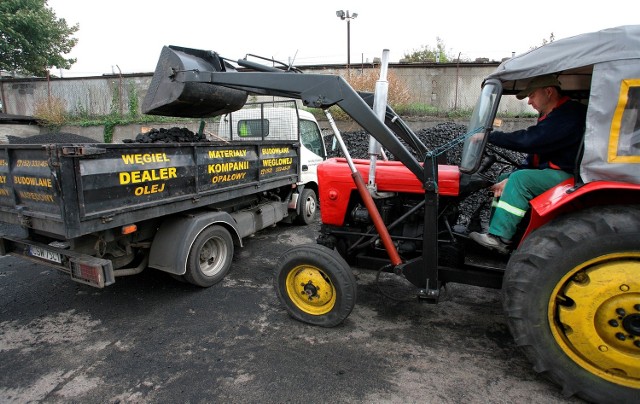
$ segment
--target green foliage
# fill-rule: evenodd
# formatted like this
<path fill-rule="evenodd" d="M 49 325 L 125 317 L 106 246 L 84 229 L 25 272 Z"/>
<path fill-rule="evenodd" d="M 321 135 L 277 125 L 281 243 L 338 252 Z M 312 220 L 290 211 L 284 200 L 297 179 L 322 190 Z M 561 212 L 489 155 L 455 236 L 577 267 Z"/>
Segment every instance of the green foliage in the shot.
<path fill-rule="evenodd" d="M 470 109 L 458 109 L 454 110 L 451 110 L 446 113 L 446 116 L 453 119 L 460 118 L 467 118 L 471 116 L 473 111 Z"/>
<path fill-rule="evenodd" d="M 104 133 L 103 131 L 104 138 L 104 142 L 107 143 L 111 143 L 113 139 L 113 135 L 116 125 L 120 124 L 120 120 L 106 120 L 104 124 Z"/>
<path fill-rule="evenodd" d="M 75 110 L 75 114 L 79 117 L 83 119 L 88 119 L 91 115 L 88 108 L 79 101 L 76 103 Z"/>
<path fill-rule="evenodd" d="M 404 116 L 436 116 L 440 113 L 437 108 L 429 105 L 423 104 L 413 103 L 415 104 L 405 104 L 393 106 L 394 111 L 399 115 Z"/>
<path fill-rule="evenodd" d="M 457 58 L 453 55 L 447 53 L 445 44 L 441 38 L 437 37 L 436 39 L 437 45 L 433 48 L 427 45 L 422 45 L 420 49 L 404 55 L 403 59 L 407 62 L 411 63 L 428 62 L 437 62 L 444 63 L 451 62 Z"/>
<path fill-rule="evenodd" d="M 58 19 L 52 9 L 47 6 L 47 0 L 0 0 L 0 70 L 13 71 L 37 76 L 44 77 L 48 69 L 52 67 L 67 69 L 77 61 L 73 58 L 64 58 L 63 55 L 68 54 L 77 43 L 77 39 L 71 36 L 80 29 L 78 24 L 69 27 L 65 19 Z"/>
<path fill-rule="evenodd" d="M 117 116 L 121 115 L 121 107 L 120 109 L 121 102 L 121 98 L 120 87 L 116 84 L 114 83 L 111 94 L 112 94 L 112 97 L 110 107 L 110 115 L 113 116 Z"/>
<path fill-rule="evenodd" d="M 130 83 L 128 95 L 128 107 L 129 117 L 134 118 L 139 116 L 139 100 L 137 90 L 134 83 Z"/>

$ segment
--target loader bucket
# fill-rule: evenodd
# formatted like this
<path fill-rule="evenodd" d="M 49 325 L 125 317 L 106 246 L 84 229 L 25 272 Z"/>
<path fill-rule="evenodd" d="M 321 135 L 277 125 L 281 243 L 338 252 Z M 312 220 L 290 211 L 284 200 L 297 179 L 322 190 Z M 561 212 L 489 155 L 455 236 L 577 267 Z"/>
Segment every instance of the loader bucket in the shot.
<path fill-rule="evenodd" d="M 229 88 L 205 82 L 179 82 L 174 79 L 174 72 L 194 70 L 204 73 L 208 72 L 235 71 L 235 69 L 216 54 L 212 52 L 172 46 L 164 46 L 162 51 L 141 109 L 144 114 L 192 118 L 202 118 L 220 115 L 241 109 L 247 101 L 247 92 L 241 90 Z"/>

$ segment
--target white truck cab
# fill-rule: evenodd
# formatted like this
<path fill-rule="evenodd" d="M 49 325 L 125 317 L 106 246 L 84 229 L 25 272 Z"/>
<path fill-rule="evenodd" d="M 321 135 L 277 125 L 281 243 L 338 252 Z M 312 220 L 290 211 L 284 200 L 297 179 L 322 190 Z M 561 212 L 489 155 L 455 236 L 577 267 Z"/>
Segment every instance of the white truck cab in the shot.
<path fill-rule="evenodd" d="M 324 140 L 318 123 L 313 114 L 307 111 L 298 109 L 295 101 L 276 101 L 274 102 L 248 103 L 240 110 L 222 115 L 218 124 L 217 132 L 211 139 L 234 140 L 254 140 L 258 139 L 279 140 L 300 140 L 300 180 L 298 184 L 298 192 L 294 196 L 292 202 L 298 214 L 295 220 L 301 223 L 308 223 L 312 221 L 318 208 L 318 189 L 317 166 L 326 159 L 327 155 Z"/>

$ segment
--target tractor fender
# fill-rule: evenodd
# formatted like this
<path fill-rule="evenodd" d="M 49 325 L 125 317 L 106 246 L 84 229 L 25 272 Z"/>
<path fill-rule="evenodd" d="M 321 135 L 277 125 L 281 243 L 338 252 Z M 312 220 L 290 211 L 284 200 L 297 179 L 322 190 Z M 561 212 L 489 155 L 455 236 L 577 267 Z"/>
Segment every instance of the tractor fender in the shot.
<path fill-rule="evenodd" d="M 640 196 L 640 184 L 635 184 L 612 181 L 596 181 L 574 187 L 574 179 L 571 178 L 552 188 L 530 201 L 531 211 L 530 221 L 522 239 L 523 240 L 534 230 L 544 225 L 559 215 L 593 206 L 602 205 L 637 204 Z"/>
<path fill-rule="evenodd" d="M 189 253 L 196 238 L 205 228 L 215 224 L 224 226 L 230 233 L 236 244 L 242 246 L 242 240 L 236 222 L 229 213 L 225 212 L 204 211 L 202 212 L 171 216 L 161 224 L 155 236 L 150 249 L 148 266 L 159 270 L 178 275 L 184 275 Z"/>

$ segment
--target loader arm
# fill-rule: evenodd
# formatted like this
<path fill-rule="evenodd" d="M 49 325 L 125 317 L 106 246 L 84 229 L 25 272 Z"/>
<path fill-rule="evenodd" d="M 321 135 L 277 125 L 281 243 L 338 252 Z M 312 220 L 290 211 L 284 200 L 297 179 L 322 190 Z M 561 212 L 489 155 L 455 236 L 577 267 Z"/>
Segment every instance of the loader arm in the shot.
<path fill-rule="evenodd" d="M 332 106 L 337 105 L 399 160 L 422 182 L 424 182 L 424 171 L 421 165 L 405 146 L 398 139 L 394 134 L 375 114 L 371 108 L 345 80 L 338 76 L 328 75 L 267 72 L 213 72 L 191 71 L 176 71 L 171 80 L 183 83 L 195 82 L 212 84 L 264 95 L 282 96 L 301 100 L 306 107 L 327 109 Z"/>
<path fill-rule="evenodd" d="M 242 108 L 249 93 L 300 99 L 304 106 L 325 109 L 337 105 L 399 160 L 423 183 L 425 176 L 422 166 L 413 155 L 375 113 L 372 108 L 343 78 L 334 75 L 300 74 L 294 70 L 286 71 L 241 59 L 234 62 L 248 71 L 238 72 L 229 61 L 214 52 L 175 46 L 164 46 L 153 75 L 151 86 L 146 95 L 141 109 L 143 113 L 155 115 L 205 118 L 219 115 Z M 408 144 L 415 144 L 414 140 Z"/>
<path fill-rule="evenodd" d="M 241 60 L 235 61 L 239 65 L 245 67 L 247 71 L 237 71 L 229 61 L 214 52 L 169 46 L 163 48 L 149 89 L 142 106 L 142 113 L 161 115 L 189 117 L 210 117 L 242 108 L 249 93 L 298 99 L 307 107 L 326 109 L 337 105 L 408 169 L 424 187 L 425 199 L 424 229 L 423 252 L 423 256 L 403 263 L 390 239 L 384 244 L 396 272 L 401 273 L 415 284 L 425 284 L 427 289 L 421 289 L 421 297 L 437 302 L 441 283 L 438 278 L 438 199 L 437 182 L 438 170 L 435 158 L 408 128 L 399 122 L 392 110 L 387 106 L 385 117 L 379 118 L 373 110 L 370 95 L 357 93 L 343 78 L 335 75 L 299 74 Z M 357 171 L 353 178 L 365 203 L 370 213 L 380 215 Z M 401 139 L 425 158 L 424 167 L 403 143 Z M 389 232 L 383 225 L 375 225 L 383 240 Z M 392 123 L 388 127 L 387 120 Z"/>

